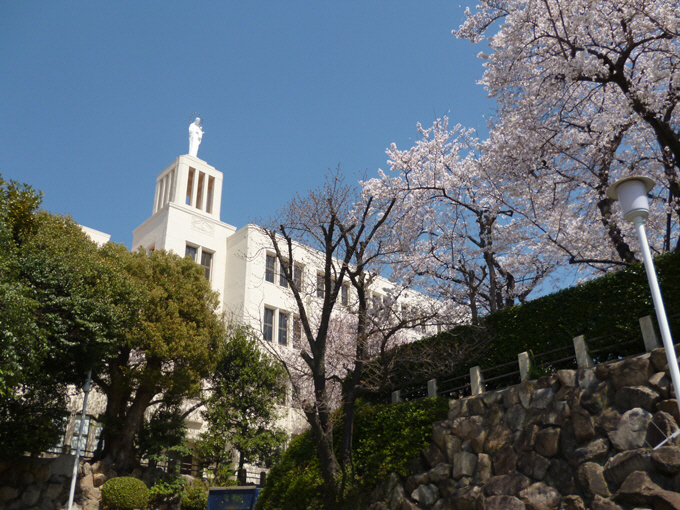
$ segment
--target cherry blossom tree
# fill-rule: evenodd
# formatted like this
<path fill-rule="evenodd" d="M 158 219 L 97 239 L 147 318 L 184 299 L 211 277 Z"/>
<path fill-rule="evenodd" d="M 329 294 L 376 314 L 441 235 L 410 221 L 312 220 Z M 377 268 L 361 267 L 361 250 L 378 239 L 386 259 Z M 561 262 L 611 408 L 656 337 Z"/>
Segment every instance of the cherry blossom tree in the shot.
<path fill-rule="evenodd" d="M 290 376 L 294 392 L 310 425 L 326 489 L 326 507 L 335 508 L 351 475 L 351 452 L 355 401 L 361 393 L 364 364 L 376 353 L 383 352 L 404 339 L 399 332 L 436 319 L 439 305 L 401 287 L 381 288 L 380 274 L 383 264 L 400 246 L 391 242 L 391 233 L 397 229 L 403 215 L 395 208 L 398 198 L 385 192 L 377 195 L 361 191 L 360 187 L 347 185 L 339 173 L 329 175 L 321 188 L 296 197 L 261 229 L 276 256 L 281 272 L 286 279 L 301 331 L 299 358 L 273 349 L 282 359 Z M 339 397 L 342 410 L 343 433 L 338 456 L 334 451 L 332 413 Z M 303 257 L 316 271 L 314 285 L 296 276 L 296 264 Z M 403 300 L 413 304 L 412 313 L 404 314 L 400 304 Z M 376 290 L 381 290 L 381 299 L 377 299 Z"/>
<path fill-rule="evenodd" d="M 621 221 L 605 191 L 618 177 L 642 173 L 652 176 L 660 186 L 654 192 L 650 232 L 658 234 L 650 240 L 657 253 L 678 247 L 680 144 L 680 115 L 676 109 L 680 95 L 680 14 L 675 4 L 664 0 L 638 1 L 483 0 L 474 14 L 467 9 L 467 21 L 453 34 L 477 42 L 489 36 L 490 55 L 481 55 L 487 67 L 482 82 L 499 105 L 489 140 L 484 144 L 485 164 L 514 187 L 506 197 L 516 215 L 524 217 L 573 264 L 585 264 L 598 270 L 637 261 L 634 232 Z"/>
<path fill-rule="evenodd" d="M 436 121 L 430 129 L 417 125 L 422 138 L 410 149 L 400 151 L 394 143 L 388 150 L 390 173 L 381 172 L 380 177 L 363 183 L 365 192 L 377 196 L 384 194 L 399 196 L 398 206 L 403 219 L 391 233 L 392 239 L 401 249 L 394 249 L 391 260 L 395 278 L 417 278 L 421 289 L 430 294 L 466 307 L 474 323 L 481 313 L 495 311 L 525 300 L 534 288 L 556 267 L 557 261 L 548 250 L 537 249 L 537 240 L 527 229 L 528 224 L 515 217 L 511 202 L 506 199 L 505 182 L 487 168 L 477 149 L 480 142 L 459 125 L 448 130 L 448 118 Z"/>

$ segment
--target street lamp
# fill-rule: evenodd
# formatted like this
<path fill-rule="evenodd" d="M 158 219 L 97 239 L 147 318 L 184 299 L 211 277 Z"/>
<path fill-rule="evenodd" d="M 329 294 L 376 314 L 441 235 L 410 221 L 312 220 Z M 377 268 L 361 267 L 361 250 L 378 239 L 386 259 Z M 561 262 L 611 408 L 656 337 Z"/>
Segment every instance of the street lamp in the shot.
<path fill-rule="evenodd" d="M 607 197 L 620 202 L 624 219 L 634 224 L 640 243 L 643 255 L 644 264 L 660 330 L 678 406 L 680 412 L 680 398 L 678 398 L 678 390 L 680 386 L 680 372 L 676 355 L 653 263 L 644 227 L 644 221 L 647 217 L 649 212 L 649 205 L 646 194 L 654 187 L 654 181 L 648 177 L 632 176 L 618 180 L 607 189 Z M 654 448 L 659 447 L 680 434 L 679 428 L 668 438 Z"/>

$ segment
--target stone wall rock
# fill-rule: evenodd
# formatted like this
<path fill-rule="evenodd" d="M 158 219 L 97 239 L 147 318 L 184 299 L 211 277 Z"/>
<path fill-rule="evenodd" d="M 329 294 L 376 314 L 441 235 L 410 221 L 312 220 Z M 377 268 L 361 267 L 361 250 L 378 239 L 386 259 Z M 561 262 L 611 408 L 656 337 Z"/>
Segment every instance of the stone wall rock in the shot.
<path fill-rule="evenodd" d="M 382 502 L 391 508 L 419 508 L 425 510 L 593 510 L 680 509 L 680 438 L 669 441 L 656 450 L 651 450 L 678 429 L 679 413 L 668 375 L 664 351 L 658 348 L 653 353 L 600 365 L 592 369 L 564 370 L 535 381 L 524 381 L 516 386 L 450 402 L 448 420 L 433 425 L 433 444 L 422 453 L 430 465 L 429 471 L 415 473 L 406 480 L 406 493 L 400 481 Z"/>

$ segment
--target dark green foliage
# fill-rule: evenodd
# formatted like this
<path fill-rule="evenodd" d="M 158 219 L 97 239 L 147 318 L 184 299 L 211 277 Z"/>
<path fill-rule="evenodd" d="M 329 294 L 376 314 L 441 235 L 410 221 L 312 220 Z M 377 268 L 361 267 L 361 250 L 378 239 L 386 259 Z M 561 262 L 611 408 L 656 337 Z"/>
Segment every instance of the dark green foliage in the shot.
<path fill-rule="evenodd" d="M 600 361 L 642 352 L 644 348 L 639 327 L 639 317 L 655 314 L 644 266 L 637 263 L 624 269 L 509 309 L 505 309 L 482 318 L 479 327 L 461 326 L 439 335 L 397 348 L 389 355 L 393 361 L 389 378 L 384 380 L 381 389 L 371 397 L 384 401 L 394 389 L 425 384 L 428 379 L 435 378 L 441 380 L 467 374 L 472 366 L 479 365 L 484 369 L 515 361 L 519 352 L 532 351 L 538 363 L 546 360 L 537 357 L 541 353 L 562 347 L 566 350 L 556 354 L 553 360 L 573 354 L 573 337 L 584 335 L 592 351 L 604 346 L 615 345 L 610 349 L 598 353 L 594 356 Z M 670 252 L 655 258 L 656 269 L 672 332 L 680 335 L 680 252 Z M 421 352 L 446 352 L 448 348 L 452 353 L 457 350 L 465 355 L 444 364 L 437 370 L 425 374 L 419 372 L 413 362 L 424 356 Z M 368 364 L 367 373 L 376 372 L 383 361 L 377 359 Z M 619 345 L 630 340 L 635 341 L 628 345 Z M 495 374 L 484 374 L 488 378 Z"/>
<path fill-rule="evenodd" d="M 252 331 L 244 327 L 230 327 L 217 357 L 216 369 L 210 378 L 211 392 L 205 404 L 206 409 L 203 415 L 209 427 L 196 446 L 197 453 L 206 465 L 214 465 L 217 469 L 230 464 L 233 449 L 239 452 L 239 469 L 244 463 L 255 462 L 266 463 L 286 440 L 287 434 L 275 426 L 278 417 L 277 404 L 285 398 L 285 371 L 280 363 L 258 347 Z"/>
<path fill-rule="evenodd" d="M 408 475 L 407 465 L 408 461 L 418 457 L 420 452 L 428 445 L 434 422 L 446 419 L 448 411 L 448 399 L 435 398 L 402 403 L 393 405 L 389 404 L 370 406 L 359 406 L 354 426 L 355 432 L 353 454 L 355 472 L 364 487 L 373 488 L 393 471 L 404 476 Z"/>
<path fill-rule="evenodd" d="M 444 399 L 426 399 L 420 401 L 390 405 L 370 406 L 358 403 L 355 418 L 353 451 L 354 479 L 345 495 L 345 501 L 359 502 L 393 471 L 406 476 L 409 459 L 417 458 L 429 442 L 432 429 L 432 423 L 446 418 L 449 402 Z M 323 484 L 315 449 L 310 434 L 306 432 L 294 439 L 279 461 L 269 473 L 267 483 L 258 500 L 258 510 L 290 509 L 315 509 L 323 507 Z M 342 437 L 339 423 L 333 433 L 335 438 Z"/>
<path fill-rule="evenodd" d="M 151 417 L 142 427 L 137 438 L 137 455 L 150 461 L 157 462 L 169 461 L 173 458 L 181 458 L 191 454 L 191 450 L 186 444 L 186 422 L 178 405 L 161 404 L 159 408 L 155 410 Z"/>
<path fill-rule="evenodd" d="M 89 369 L 98 370 L 111 350 L 114 338 L 119 335 L 136 309 L 133 298 L 120 271 L 111 265 L 94 244 L 71 219 L 37 211 L 42 196 L 28 186 L 13 182 L 7 183 L 0 176 L 0 313 L 0 458 L 11 458 L 27 452 L 38 453 L 54 446 L 62 432 L 63 419 L 66 414 L 66 389 L 68 384 L 82 385 Z"/>
<path fill-rule="evenodd" d="M 185 486 L 181 499 L 181 510 L 206 510 L 208 499 L 208 490 L 204 483 L 199 479 L 194 479 L 192 483 Z"/>
<path fill-rule="evenodd" d="M 101 489 L 102 503 L 107 510 L 126 510 L 143 509 L 147 507 L 149 500 L 149 491 L 145 484 L 140 480 L 132 477 L 116 477 L 105 482 Z"/>

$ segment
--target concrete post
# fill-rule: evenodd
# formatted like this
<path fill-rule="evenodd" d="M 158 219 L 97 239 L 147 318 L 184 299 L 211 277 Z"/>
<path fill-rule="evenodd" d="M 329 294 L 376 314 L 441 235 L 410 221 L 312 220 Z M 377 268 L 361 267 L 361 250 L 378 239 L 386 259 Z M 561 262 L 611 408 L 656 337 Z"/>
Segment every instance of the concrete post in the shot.
<path fill-rule="evenodd" d="M 436 379 L 432 379 L 427 382 L 427 384 L 428 398 L 432 398 L 437 396 L 437 384 Z"/>
<path fill-rule="evenodd" d="M 263 471 L 260 474 L 260 481 L 259 485 L 260 487 L 264 487 L 266 483 L 267 472 Z"/>
<path fill-rule="evenodd" d="M 577 361 L 577 365 L 579 369 L 592 368 L 594 365 L 592 358 L 589 354 L 588 351 L 584 336 L 582 335 L 573 338 L 574 347 Z"/>
<path fill-rule="evenodd" d="M 397 403 L 401 402 L 400 395 L 400 390 L 396 390 L 398 391 L 393 391 L 392 394 L 391 402 L 393 403 Z"/>
<path fill-rule="evenodd" d="M 247 472 L 245 468 L 243 468 L 238 470 L 238 479 L 239 485 L 243 486 L 246 485 L 247 481 Z"/>
<path fill-rule="evenodd" d="M 529 353 L 526 351 L 519 354 L 518 357 L 520 376 L 521 381 L 528 380 L 529 376 L 529 372 L 531 364 Z"/>
<path fill-rule="evenodd" d="M 485 388 L 483 380 L 483 377 L 480 366 L 475 366 L 470 369 L 470 375 L 471 391 L 472 395 L 479 395 L 485 392 Z"/>
<path fill-rule="evenodd" d="M 656 333 L 652 319 L 651 315 L 648 315 L 639 319 L 640 328 L 642 334 L 646 352 L 650 352 L 654 349 L 662 347 L 662 345 Z"/>

